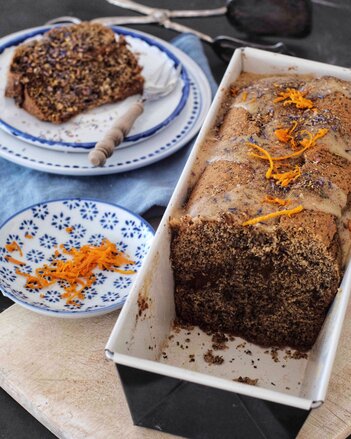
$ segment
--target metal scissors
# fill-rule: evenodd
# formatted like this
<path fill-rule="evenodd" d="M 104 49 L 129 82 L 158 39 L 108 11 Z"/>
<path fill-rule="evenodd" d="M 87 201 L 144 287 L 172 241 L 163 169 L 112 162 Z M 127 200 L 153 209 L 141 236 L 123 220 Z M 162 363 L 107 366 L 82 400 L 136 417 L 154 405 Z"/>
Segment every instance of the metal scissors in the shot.
<path fill-rule="evenodd" d="M 189 32 L 196 35 L 202 40 L 210 44 L 218 56 L 227 63 L 236 48 L 245 46 L 281 53 L 291 53 L 283 42 L 279 42 L 271 44 L 260 42 L 246 41 L 239 38 L 221 35 L 216 37 L 212 37 L 204 33 L 184 25 L 170 20 L 174 18 L 205 17 L 214 16 L 227 15 L 230 21 L 231 17 L 230 1 L 227 6 L 212 9 L 196 10 L 172 10 L 160 8 L 155 8 L 140 4 L 132 0 L 106 0 L 110 3 L 119 7 L 137 12 L 144 15 L 138 16 L 104 17 L 91 20 L 97 22 L 107 25 L 146 24 L 157 24 L 169 29 L 179 32 Z M 49 21 L 48 24 L 52 24 L 66 22 L 79 22 L 80 20 L 73 17 L 62 17 Z"/>

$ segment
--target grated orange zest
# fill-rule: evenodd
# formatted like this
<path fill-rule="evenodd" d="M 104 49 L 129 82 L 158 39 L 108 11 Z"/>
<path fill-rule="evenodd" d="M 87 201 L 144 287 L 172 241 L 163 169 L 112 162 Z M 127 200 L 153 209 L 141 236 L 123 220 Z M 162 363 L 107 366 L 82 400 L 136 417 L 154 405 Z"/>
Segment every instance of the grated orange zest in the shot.
<path fill-rule="evenodd" d="M 16 274 L 26 277 L 26 288 L 35 289 L 43 289 L 55 283 L 60 280 L 68 283 L 64 290 L 61 297 L 65 299 L 67 304 L 78 305 L 77 300 L 84 300 L 84 290 L 92 285 L 96 279 L 92 271 L 98 268 L 101 270 L 116 271 L 123 274 L 135 274 L 134 270 L 122 270 L 120 267 L 126 264 L 135 264 L 124 253 L 118 250 L 116 245 L 105 238 L 99 246 L 85 245 L 78 249 L 73 248 L 70 250 L 65 249 L 61 244 L 62 253 L 69 255 L 72 259 L 64 261 L 56 258 L 61 254 L 56 249 L 55 254 L 55 258 L 50 265 L 45 264 L 35 270 L 35 275 L 24 273 L 17 269 Z"/>
<path fill-rule="evenodd" d="M 279 211 L 273 212 L 269 214 L 253 218 L 242 223 L 243 226 L 253 225 L 267 220 L 273 218 L 285 215 L 290 216 L 299 213 L 304 209 L 302 205 L 300 205 L 296 207 L 296 208 L 283 210 Z"/>
<path fill-rule="evenodd" d="M 270 156 L 270 160 L 274 161 L 278 161 L 285 160 L 290 158 L 294 158 L 299 156 L 309 148 L 315 145 L 317 140 L 322 137 L 326 135 L 329 130 L 324 128 L 323 129 L 319 129 L 317 133 L 314 135 L 308 131 L 306 130 L 302 130 L 301 133 L 305 133 L 308 135 L 308 139 L 306 138 L 299 142 L 303 147 L 303 148 L 292 153 L 284 156 L 274 157 Z M 251 156 L 253 157 L 260 158 L 266 160 L 268 159 L 266 155 L 262 156 L 252 153 Z"/>
<path fill-rule="evenodd" d="M 278 185 L 282 186 L 283 187 L 287 187 L 290 183 L 294 181 L 299 177 L 301 176 L 301 170 L 299 166 L 295 166 L 293 170 L 281 173 L 272 174 L 272 178 L 276 180 Z"/>
<path fill-rule="evenodd" d="M 247 145 L 251 147 L 255 148 L 259 151 L 263 153 L 265 157 L 265 159 L 269 160 L 270 166 L 266 173 L 266 178 L 268 179 L 270 178 L 274 168 L 274 164 L 270 155 L 265 149 L 253 143 L 248 142 Z M 251 153 L 248 155 L 260 158 L 263 158 L 257 154 Z"/>
<path fill-rule="evenodd" d="M 8 255 L 6 255 L 5 258 L 8 262 L 13 263 L 15 265 L 21 265 L 19 266 L 27 265 L 25 263 L 14 258 Z"/>
<path fill-rule="evenodd" d="M 277 137 L 279 141 L 283 143 L 287 143 L 290 142 L 293 149 L 296 148 L 296 142 L 293 135 L 292 134 L 293 132 L 296 128 L 298 124 L 296 121 L 294 121 L 292 127 L 288 128 L 284 128 L 276 129 L 274 132 L 275 136 Z"/>
<path fill-rule="evenodd" d="M 14 241 L 9 244 L 5 245 L 6 250 L 9 252 L 11 252 L 18 251 L 21 256 L 23 256 L 23 253 L 21 248 L 17 242 L 15 241 Z"/>
<path fill-rule="evenodd" d="M 291 104 L 295 105 L 297 108 L 302 109 L 309 108 L 307 109 L 312 109 L 313 107 L 313 102 L 310 100 L 305 98 L 306 92 L 300 92 L 299 90 L 292 88 L 288 88 L 284 91 L 280 92 L 278 96 L 273 102 L 276 103 L 283 101 L 286 101 L 282 104 L 285 106 Z"/>
<path fill-rule="evenodd" d="M 320 138 L 325 136 L 329 130 L 325 128 L 321 129 L 319 129 L 315 135 L 312 135 L 312 133 L 306 130 L 302 130 L 301 133 L 302 134 L 307 134 L 308 138 L 305 138 L 300 141 L 301 146 L 308 148 L 315 145 L 316 141 Z"/>
<path fill-rule="evenodd" d="M 289 133 L 289 129 L 276 129 L 274 132 L 275 136 L 277 137 L 280 142 L 284 143 L 288 143 L 290 140 L 292 136 Z"/>
<path fill-rule="evenodd" d="M 276 204 L 280 206 L 285 206 L 291 203 L 291 200 L 289 199 L 283 199 L 275 197 L 269 196 L 271 195 L 266 195 L 264 199 L 261 201 L 263 202 L 271 204 Z"/>

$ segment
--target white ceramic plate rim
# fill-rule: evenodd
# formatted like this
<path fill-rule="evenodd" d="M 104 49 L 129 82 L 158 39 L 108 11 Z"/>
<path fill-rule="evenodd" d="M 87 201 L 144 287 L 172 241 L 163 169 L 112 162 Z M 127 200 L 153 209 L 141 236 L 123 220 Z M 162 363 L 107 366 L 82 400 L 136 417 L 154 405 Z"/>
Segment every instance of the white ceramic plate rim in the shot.
<path fill-rule="evenodd" d="M 82 151 L 90 149 L 94 147 L 96 142 L 74 142 L 58 141 L 51 139 L 46 139 L 26 132 L 6 122 L 0 117 L 0 128 L 11 135 L 36 146 L 59 150 Z M 181 94 L 179 101 L 170 115 L 169 115 L 154 126 L 144 131 L 128 136 L 124 139 L 124 143 L 128 143 L 132 144 L 153 136 L 168 125 L 180 114 L 187 102 L 189 95 L 189 78 L 186 70 L 183 65 L 180 75 L 183 84 Z M 151 36 L 140 33 L 133 30 L 115 26 L 110 26 L 115 34 L 138 39 L 145 43 L 151 47 L 155 47 L 165 54 L 175 67 L 182 65 L 179 59 L 161 42 L 156 40 Z M 18 45 L 33 37 L 38 36 L 59 25 L 53 26 L 46 26 L 35 28 L 25 30 L 19 33 L 12 34 L 0 39 L 0 56 L 7 49 Z"/>
<path fill-rule="evenodd" d="M 68 318 L 84 318 L 96 316 L 108 313 L 122 308 L 127 298 L 127 297 L 115 304 L 103 307 L 97 309 L 80 311 L 79 310 L 73 311 L 52 311 L 48 309 L 44 309 L 28 303 L 24 300 L 20 299 L 2 287 L 0 287 L 0 292 L 5 296 L 9 298 L 16 303 L 30 310 L 44 315 L 48 315 L 53 317 Z M 141 221 L 153 236 L 156 234 L 153 228 L 144 218 L 128 209 L 117 204 L 100 200 L 94 198 L 82 197 L 73 197 L 71 198 L 66 198 L 54 199 L 47 201 L 42 201 L 26 207 L 14 213 L 0 225 L 0 233 L 7 224 L 17 216 L 24 212 L 29 210 L 37 206 L 45 204 L 50 204 L 58 202 L 71 201 L 77 200 L 78 201 L 89 201 L 100 204 L 107 205 L 127 213 L 131 216 Z"/>

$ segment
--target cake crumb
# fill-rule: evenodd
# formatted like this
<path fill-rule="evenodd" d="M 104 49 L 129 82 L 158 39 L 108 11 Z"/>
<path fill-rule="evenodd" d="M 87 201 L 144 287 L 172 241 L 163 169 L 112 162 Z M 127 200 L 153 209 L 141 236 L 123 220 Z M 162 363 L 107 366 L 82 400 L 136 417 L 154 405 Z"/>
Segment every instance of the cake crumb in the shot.
<path fill-rule="evenodd" d="M 224 360 L 222 356 L 217 355 L 213 355 L 213 352 L 210 348 L 203 356 L 205 362 L 211 365 L 213 364 L 218 365 L 219 365 L 223 364 Z"/>
<path fill-rule="evenodd" d="M 138 313 L 139 317 L 141 316 L 143 312 L 147 310 L 149 308 L 148 299 L 143 296 L 139 295 L 137 302 L 138 304 L 139 311 Z"/>
<path fill-rule="evenodd" d="M 229 339 L 222 333 L 216 333 L 212 335 L 212 348 L 215 350 L 221 350 L 228 349 L 228 347 L 226 343 Z"/>
<path fill-rule="evenodd" d="M 271 357 L 275 363 L 280 362 L 278 352 L 278 348 L 272 348 L 270 352 L 271 356 Z"/>
<path fill-rule="evenodd" d="M 305 352 L 303 352 L 296 350 L 293 352 L 289 349 L 288 349 L 284 351 L 286 355 L 284 357 L 285 360 L 290 359 L 306 359 L 308 358 L 308 354 Z"/>
<path fill-rule="evenodd" d="M 246 342 L 244 342 L 236 346 L 236 349 L 245 348 L 246 344 Z"/>
<path fill-rule="evenodd" d="M 247 384 L 254 386 L 256 386 L 258 382 L 258 379 L 252 379 L 248 377 L 244 377 L 240 376 L 237 378 L 232 380 L 234 381 Z"/>

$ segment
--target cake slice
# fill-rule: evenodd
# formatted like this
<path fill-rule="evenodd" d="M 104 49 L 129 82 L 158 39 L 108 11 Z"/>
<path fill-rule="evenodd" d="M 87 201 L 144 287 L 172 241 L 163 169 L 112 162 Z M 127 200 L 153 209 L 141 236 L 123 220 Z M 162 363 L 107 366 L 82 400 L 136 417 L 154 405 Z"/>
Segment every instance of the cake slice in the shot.
<path fill-rule="evenodd" d="M 99 24 L 83 23 L 55 28 L 44 34 L 42 38 L 20 45 L 15 51 L 10 67 L 5 95 L 14 99 L 18 105 L 39 119 L 58 124 L 66 121 L 82 112 L 104 104 L 122 100 L 132 95 L 142 93 L 144 80 L 141 74 L 142 69 L 123 36 L 119 36 L 118 41 L 113 30 Z"/>

